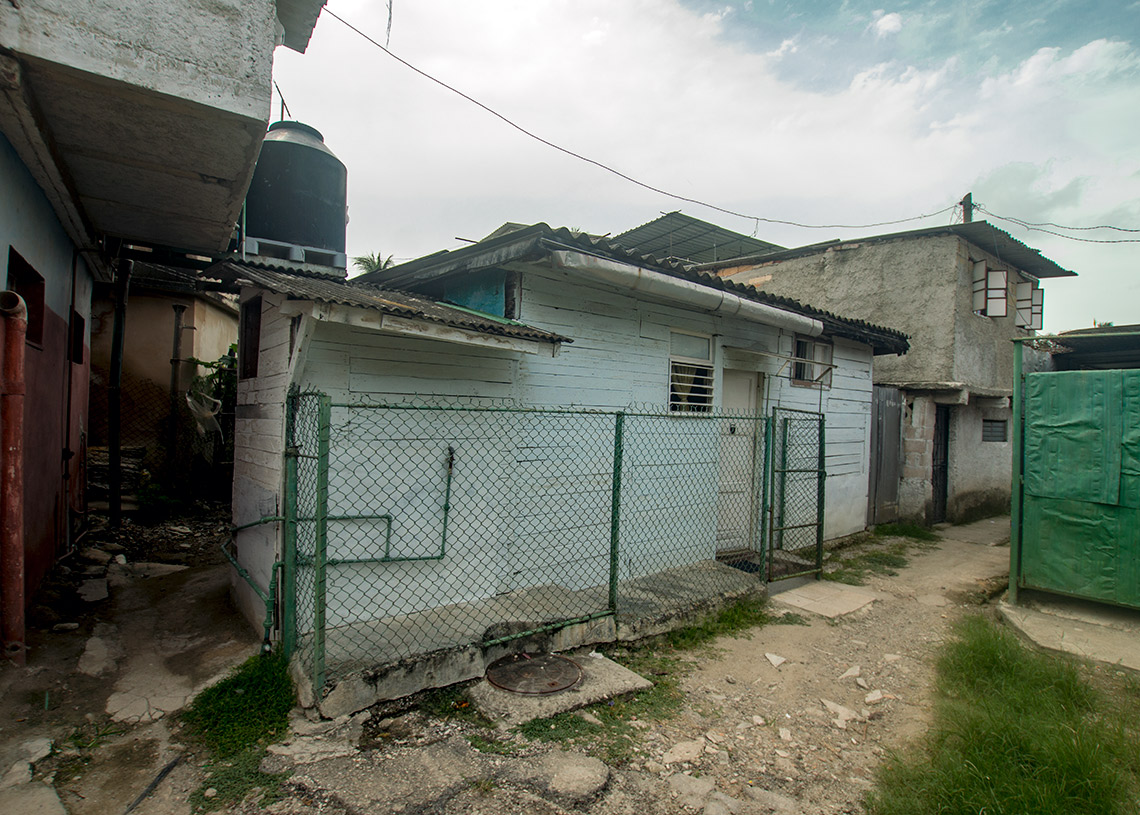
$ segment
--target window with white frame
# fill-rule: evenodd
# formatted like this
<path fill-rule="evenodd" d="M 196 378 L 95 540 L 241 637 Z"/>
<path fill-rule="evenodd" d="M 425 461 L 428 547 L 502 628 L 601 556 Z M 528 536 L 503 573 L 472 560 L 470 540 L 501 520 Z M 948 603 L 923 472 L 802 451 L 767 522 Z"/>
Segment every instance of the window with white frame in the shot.
<path fill-rule="evenodd" d="M 689 413 L 710 413 L 713 405 L 714 370 L 712 354 L 713 345 L 711 336 L 677 331 L 670 331 L 670 355 L 669 408 L 670 412 Z"/>
<path fill-rule="evenodd" d="M 982 316 L 993 317 L 1007 317 L 1008 308 L 1007 303 L 1008 271 L 989 268 L 986 261 L 973 262 L 973 276 L 972 307 L 974 312 Z"/>
<path fill-rule="evenodd" d="M 1039 288 L 1035 280 L 1016 283 L 1016 326 L 1031 330 L 1041 330 L 1043 326 L 1043 290 Z"/>
<path fill-rule="evenodd" d="M 796 336 L 791 372 L 792 384 L 800 386 L 831 387 L 832 372 L 833 346 L 829 343 L 809 338 Z"/>

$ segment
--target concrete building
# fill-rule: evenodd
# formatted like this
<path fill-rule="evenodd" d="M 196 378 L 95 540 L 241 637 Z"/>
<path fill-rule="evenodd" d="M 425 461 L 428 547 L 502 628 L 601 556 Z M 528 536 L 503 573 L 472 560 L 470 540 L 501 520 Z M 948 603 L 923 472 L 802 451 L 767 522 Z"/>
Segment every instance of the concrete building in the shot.
<path fill-rule="evenodd" d="M 5 654 L 24 660 L 23 610 L 47 568 L 72 546 L 83 503 L 92 292 L 95 281 L 112 282 L 119 261 L 131 256 L 187 262 L 191 254 L 208 255 L 228 247 L 269 117 L 272 55 L 278 43 L 303 51 L 323 3 L 319 0 L 227 0 L 211 4 L 126 0 L 111 4 L 84 0 L 25 0 L 0 4 L 0 284 L 21 296 L 27 307 L 28 336 L 21 349 L 27 377 L 23 411 L 9 410 L 1 419 L 22 441 L 22 453 L 8 455 L 0 488 L 9 511 L 0 522 L 4 569 L 0 579 Z"/>
<path fill-rule="evenodd" d="M 904 356 L 876 359 L 874 384 L 898 391 L 903 435 L 899 457 L 887 456 L 888 469 L 898 460 L 897 513 L 900 518 L 924 522 L 963 521 L 1009 510 L 1012 443 L 1010 429 L 1014 338 L 1028 336 L 1041 327 L 1043 298 L 1040 280 L 1074 274 L 987 222 L 976 222 L 818 244 L 701 265 L 703 269 L 776 295 L 807 299 L 823 308 L 841 310 L 850 316 L 898 327 L 910 337 L 911 351 Z"/>

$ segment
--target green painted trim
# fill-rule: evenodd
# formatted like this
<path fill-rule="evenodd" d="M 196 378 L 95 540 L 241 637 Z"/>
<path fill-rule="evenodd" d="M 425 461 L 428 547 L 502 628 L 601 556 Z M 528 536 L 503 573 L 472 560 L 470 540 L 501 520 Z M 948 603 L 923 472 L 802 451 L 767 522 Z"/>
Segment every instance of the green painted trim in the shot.
<path fill-rule="evenodd" d="M 1011 534 L 1010 557 L 1009 599 L 1012 604 L 1018 603 L 1018 588 L 1021 578 L 1023 487 L 1023 462 L 1024 425 L 1023 404 L 1024 394 L 1023 343 L 1015 340 L 1014 381 L 1012 401 L 1013 436 L 1011 490 Z"/>
<path fill-rule="evenodd" d="M 316 496 L 314 567 L 314 622 L 313 641 L 314 663 L 313 685 L 314 695 L 319 699 L 324 688 L 326 678 L 325 665 L 325 638 L 327 587 L 326 565 L 328 536 L 329 463 L 330 451 L 331 399 L 323 395 L 319 398 L 318 415 L 318 454 Z"/>
<path fill-rule="evenodd" d="M 624 445 L 624 431 L 625 413 L 618 412 L 615 417 L 613 452 L 611 510 L 610 558 L 609 579 L 609 612 L 616 614 L 618 603 L 618 583 L 620 548 L 620 520 L 622 473 Z"/>

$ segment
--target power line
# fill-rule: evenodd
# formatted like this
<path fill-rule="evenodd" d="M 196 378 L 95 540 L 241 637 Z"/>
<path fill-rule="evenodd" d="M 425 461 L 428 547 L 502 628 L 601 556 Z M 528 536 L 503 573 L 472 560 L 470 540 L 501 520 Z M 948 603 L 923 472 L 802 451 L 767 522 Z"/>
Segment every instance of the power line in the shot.
<path fill-rule="evenodd" d="M 273 83 L 274 87 L 277 91 L 279 97 L 281 101 L 282 112 L 281 117 L 283 120 L 286 113 L 292 118 L 292 114 L 287 105 L 283 94 L 276 80 L 274 78 Z"/>
<path fill-rule="evenodd" d="M 1028 230 L 1041 232 L 1069 240 L 1080 242 L 1099 244 L 1111 244 L 1140 243 L 1140 239 L 1129 238 L 1121 239 L 1105 239 L 1087 238 L 1070 235 L 1019 219 L 996 214 L 978 203 L 973 206 L 993 218 L 1015 224 Z M 1093 227 L 1061 227 L 1061 229 L 1090 229 L 1103 228 L 1112 229 L 1123 232 L 1140 232 L 1139 230 L 1111 226 Z"/>
<path fill-rule="evenodd" d="M 536 134 L 462 91 L 429 74 L 395 54 L 363 31 L 336 14 L 325 5 L 321 12 L 330 16 L 401 64 L 423 77 L 468 101 L 530 138 L 567 155 L 590 164 L 644 189 L 672 199 L 707 208 L 725 214 L 760 223 L 780 224 L 810 229 L 860 229 L 894 225 L 933 217 L 954 209 L 958 206 L 957 202 L 934 212 L 898 219 L 865 224 L 809 224 L 746 214 L 697 199 L 676 194 L 636 179 L 608 165 L 559 145 Z"/>

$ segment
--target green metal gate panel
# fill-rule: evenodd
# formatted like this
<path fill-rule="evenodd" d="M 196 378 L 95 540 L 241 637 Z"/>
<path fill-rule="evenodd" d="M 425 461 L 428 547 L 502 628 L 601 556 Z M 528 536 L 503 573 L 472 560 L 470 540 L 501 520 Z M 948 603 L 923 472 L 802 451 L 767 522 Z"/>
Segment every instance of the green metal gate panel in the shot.
<path fill-rule="evenodd" d="M 1022 436 L 1023 452 L 1019 541 L 1021 566 L 1016 578 L 1019 586 L 1140 608 L 1140 371 L 1108 370 L 1029 374 L 1025 377 Z"/>

